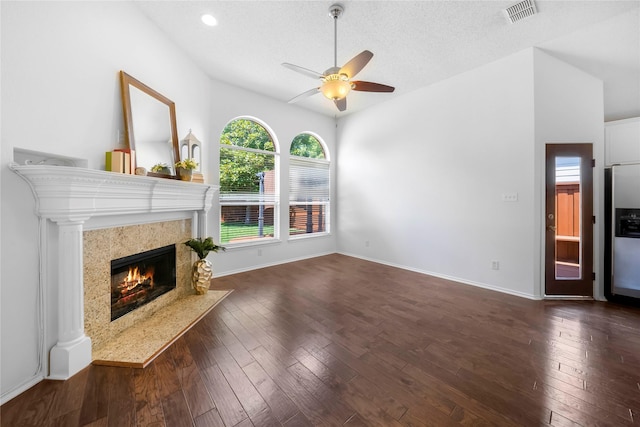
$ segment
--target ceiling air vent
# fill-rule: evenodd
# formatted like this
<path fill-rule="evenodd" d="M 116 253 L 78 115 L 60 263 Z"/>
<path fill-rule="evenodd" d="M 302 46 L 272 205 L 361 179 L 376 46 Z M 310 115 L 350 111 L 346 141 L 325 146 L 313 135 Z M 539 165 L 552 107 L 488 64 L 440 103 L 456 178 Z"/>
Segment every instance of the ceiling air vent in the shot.
<path fill-rule="evenodd" d="M 537 13 L 536 8 L 533 0 L 524 0 L 504 10 L 505 15 L 507 19 L 510 23 L 514 23 Z"/>

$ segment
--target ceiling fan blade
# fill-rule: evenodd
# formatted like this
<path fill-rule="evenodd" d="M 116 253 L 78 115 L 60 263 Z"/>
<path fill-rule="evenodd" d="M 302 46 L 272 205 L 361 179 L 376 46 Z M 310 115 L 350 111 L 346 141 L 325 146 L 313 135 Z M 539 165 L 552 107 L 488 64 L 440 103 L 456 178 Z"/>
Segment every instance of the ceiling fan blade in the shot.
<path fill-rule="evenodd" d="M 345 74 L 351 79 L 364 68 L 371 59 L 373 57 L 373 53 L 367 50 L 365 50 L 353 58 L 343 66 L 340 70 L 340 74 Z"/>
<path fill-rule="evenodd" d="M 358 91 L 373 92 L 392 92 L 396 89 L 394 87 L 382 84 L 370 82 L 362 81 L 352 81 L 352 90 Z"/>
<path fill-rule="evenodd" d="M 288 63 L 282 63 L 282 67 L 283 66 L 297 72 L 313 78 L 319 79 L 323 77 L 324 77 L 323 74 L 292 64 Z"/>
<path fill-rule="evenodd" d="M 288 103 L 294 103 L 302 99 L 313 95 L 321 91 L 319 86 L 318 88 L 314 88 L 306 91 L 296 96 L 288 101 Z"/>
<path fill-rule="evenodd" d="M 338 100 L 334 100 L 334 102 L 339 111 L 345 111 L 347 107 L 347 104 L 346 97 Z"/>

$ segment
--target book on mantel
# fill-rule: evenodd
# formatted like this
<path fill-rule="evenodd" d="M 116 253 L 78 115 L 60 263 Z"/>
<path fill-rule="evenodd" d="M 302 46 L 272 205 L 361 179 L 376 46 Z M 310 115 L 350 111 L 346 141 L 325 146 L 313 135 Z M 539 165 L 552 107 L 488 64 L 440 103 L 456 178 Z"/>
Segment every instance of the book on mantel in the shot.
<path fill-rule="evenodd" d="M 114 150 L 115 151 L 106 152 L 105 157 L 105 170 L 108 171 L 129 174 L 133 173 L 133 170 L 131 168 L 131 155 L 129 152 Z"/>
<path fill-rule="evenodd" d="M 193 172 L 192 175 L 192 182 L 203 183 L 204 183 L 204 177 L 202 173 L 200 172 Z"/>
<path fill-rule="evenodd" d="M 133 174 L 135 173 L 136 165 L 136 155 L 135 150 L 128 148 L 119 148 L 112 151 L 117 152 L 121 152 L 126 153 L 130 156 L 128 161 L 125 160 L 125 172 L 123 173 Z"/>

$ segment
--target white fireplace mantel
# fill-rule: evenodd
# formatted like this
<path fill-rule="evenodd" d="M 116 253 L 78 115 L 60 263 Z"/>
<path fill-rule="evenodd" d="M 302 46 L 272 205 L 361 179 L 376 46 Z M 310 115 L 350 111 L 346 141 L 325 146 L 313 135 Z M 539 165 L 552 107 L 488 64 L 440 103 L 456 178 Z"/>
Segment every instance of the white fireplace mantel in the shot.
<path fill-rule="evenodd" d="M 92 217 L 101 216 L 183 211 L 206 211 L 210 209 L 217 186 L 170 179 L 116 173 L 90 169 L 61 166 L 35 165 L 20 165 L 13 163 L 9 167 L 27 181 L 33 190 L 37 201 L 37 216 L 55 220 L 85 220 Z"/>
<path fill-rule="evenodd" d="M 29 184 L 36 200 L 36 214 L 45 225 L 52 224 L 58 243 L 54 248 L 44 245 L 43 259 L 56 265 L 47 271 L 57 271 L 56 278 L 41 273 L 41 289 L 47 289 L 53 286 L 57 289 L 58 299 L 57 303 L 58 311 L 57 342 L 49 353 L 49 379 L 67 379 L 91 363 L 91 339 L 84 334 L 83 229 L 87 221 L 98 222 L 101 226 L 116 225 L 121 218 L 141 223 L 154 221 L 154 218 L 169 214 L 192 214 L 195 222 L 195 235 L 206 236 L 206 214 L 212 205 L 217 186 L 170 179 L 123 174 L 76 167 L 41 165 L 20 165 L 12 163 L 8 166 Z"/>

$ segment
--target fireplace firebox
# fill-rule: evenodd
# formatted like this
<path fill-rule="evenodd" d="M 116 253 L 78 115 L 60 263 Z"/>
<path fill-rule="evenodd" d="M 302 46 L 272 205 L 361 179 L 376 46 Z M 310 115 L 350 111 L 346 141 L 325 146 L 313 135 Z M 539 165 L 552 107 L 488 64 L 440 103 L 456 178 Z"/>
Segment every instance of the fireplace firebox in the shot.
<path fill-rule="evenodd" d="M 162 295 L 176 288 L 176 249 L 175 244 L 117 259 L 111 261 L 111 322 L 129 312 L 150 302 Z"/>

